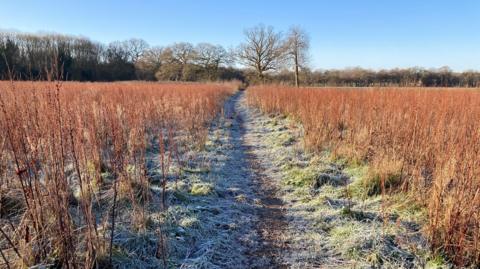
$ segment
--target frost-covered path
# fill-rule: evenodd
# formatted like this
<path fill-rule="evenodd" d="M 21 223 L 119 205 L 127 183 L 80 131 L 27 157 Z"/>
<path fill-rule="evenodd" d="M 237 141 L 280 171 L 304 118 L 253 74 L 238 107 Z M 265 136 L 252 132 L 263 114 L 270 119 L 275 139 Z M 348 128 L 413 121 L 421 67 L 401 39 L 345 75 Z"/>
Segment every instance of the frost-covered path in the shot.
<path fill-rule="evenodd" d="M 248 233 L 250 237 L 245 252 L 247 261 L 246 265 L 250 268 L 282 268 L 287 267 L 280 261 L 286 247 L 284 234 L 286 226 L 285 214 L 282 200 L 277 197 L 278 186 L 277 188 L 278 179 L 270 172 L 274 165 L 258 153 L 268 147 L 264 134 L 270 131 L 257 124 L 260 114 L 254 112 L 246 104 L 245 92 L 241 91 L 227 102 L 224 109 L 224 127 L 228 127 L 228 141 L 229 149 L 225 153 L 229 156 L 220 171 L 230 180 L 223 182 L 227 185 L 217 186 L 229 190 L 236 190 L 240 191 L 235 197 L 236 201 L 243 202 L 250 205 L 252 210 L 248 217 L 251 221 L 249 225 L 251 229 Z"/>
<path fill-rule="evenodd" d="M 279 197 L 277 193 L 279 190 L 278 186 L 279 180 L 278 175 L 271 170 L 276 170 L 274 166 L 262 153 L 268 146 L 265 135 L 270 131 L 258 122 L 260 115 L 249 108 L 246 103 L 246 99 L 243 92 L 242 92 L 232 105 L 233 112 L 236 118 L 236 123 L 240 131 L 238 135 L 240 136 L 242 142 L 240 146 L 246 158 L 250 172 L 250 183 L 254 188 L 254 193 L 256 197 L 256 219 L 255 228 L 258 234 L 258 247 L 250 255 L 253 262 L 251 267 L 260 267 L 283 268 L 287 267 L 282 260 L 282 256 L 288 247 L 285 238 L 285 234 L 287 226 L 283 201 Z"/>
<path fill-rule="evenodd" d="M 285 244 L 283 233 L 286 225 L 282 201 L 276 195 L 277 188 L 276 181 L 270 174 L 271 163 L 265 162 L 262 156 L 257 156 L 258 152 L 266 147 L 266 142 L 261 140 L 261 133 L 269 130 L 259 130 L 256 120 L 258 115 L 245 105 L 245 92 L 240 91 L 225 102 L 223 114 L 212 126 L 205 150 L 196 155 L 194 165 L 197 171 L 209 171 L 204 173 L 195 172 L 187 174 L 186 182 L 189 186 L 188 202 L 180 202 L 177 207 L 172 207 L 172 215 L 179 219 L 182 237 L 182 242 L 175 241 L 175 248 L 180 250 L 178 254 L 187 253 L 186 257 L 177 256 L 181 268 L 285 268 L 279 256 L 284 252 Z M 189 223 L 195 220 L 196 225 L 183 225 L 181 221 Z M 192 193 L 194 189 L 200 189 L 199 193 Z"/>

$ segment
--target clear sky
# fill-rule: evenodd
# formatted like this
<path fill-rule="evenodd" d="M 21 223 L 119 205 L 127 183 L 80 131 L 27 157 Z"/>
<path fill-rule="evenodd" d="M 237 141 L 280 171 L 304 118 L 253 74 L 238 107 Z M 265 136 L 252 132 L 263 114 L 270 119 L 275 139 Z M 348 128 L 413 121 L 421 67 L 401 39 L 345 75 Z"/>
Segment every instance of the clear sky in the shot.
<path fill-rule="evenodd" d="M 243 30 L 259 23 L 272 26 L 277 30 L 286 32 L 291 24 L 301 26 L 311 35 L 311 67 L 316 68 L 340 68 L 358 66 L 375 69 L 413 66 L 436 67 L 447 65 L 457 71 L 472 69 L 480 70 L 480 1 L 474 0 L 307 0 L 231 0 L 173 0 L 167 1 L 81 0 L 5 0 L 0 2 L 0 28 L 28 32 L 51 32 L 87 36 L 96 41 L 107 42 L 135 37 L 144 39 L 152 45 L 167 45 L 175 41 L 208 42 L 222 45 L 227 48 L 236 46 L 243 38 Z"/>

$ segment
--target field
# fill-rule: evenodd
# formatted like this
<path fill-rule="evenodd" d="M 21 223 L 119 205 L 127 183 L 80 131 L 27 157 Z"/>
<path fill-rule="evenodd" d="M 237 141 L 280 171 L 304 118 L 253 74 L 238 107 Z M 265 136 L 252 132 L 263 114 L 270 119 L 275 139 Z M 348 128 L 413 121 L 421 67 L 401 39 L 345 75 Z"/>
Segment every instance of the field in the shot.
<path fill-rule="evenodd" d="M 475 268 L 480 262 L 480 92 L 476 89 L 448 88 L 293 88 L 273 85 L 255 86 L 239 91 L 240 83 L 166 83 L 132 82 L 98 83 L 63 82 L 4 82 L 0 86 L 0 266 L 9 268 L 48 267 L 77 268 L 407 268 L 462 266 Z"/>
<path fill-rule="evenodd" d="M 142 83 L 97 83 L 1 82 L 0 87 L 0 128 L 2 132 L 0 136 L 1 219 L 2 223 L 2 256 L 7 266 L 24 267 L 41 263 L 62 265 L 67 268 L 92 267 L 94 263 L 107 264 L 112 255 L 112 243 L 116 234 L 115 230 L 128 229 L 137 230 L 155 229 L 147 227 L 151 221 L 149 207 L 154 206 L 156 212 L 167 207 L 165 190 L 168 172 L 172 163 L 187 163 L 185 152 L 203 146 L 207 136 L 209 124 L 221 110 L 223 102 L 236 88 L 236 84 L 164 84 Z M 162 191 L 158 202 L 150 190 L 151 185 L 158 185 Z M 157 256 L 162 257 L 161 234 L 156 251 Z"/>
<path fill-rule="evenodd" d="M 73 5 L 65 1 L 18 1 L 2 1 L 0 18 L 0 269 L 288 269 L 480 269 L 480 39 L 478 35 L 480 1 L 301 1 L 141 1 L 79 1 Z"/>
<path fill-rule="evenodd" d="M 458 264 L 478 263 L 480 258 L 480 172 L 478 168 L 480 164 L 480 94 L 479 90 L 451 89 L 386 88 L 382 89 L 301 89 L 266 86 L 260 86 L 249 89 L 249 102 L 268 114 L 283 114 L 301 122 L 305 131 L 305 147 L 320 153 L 327 151 L 335 162 L 345 162 L 347 166 L 367 167 L 365 174 L 358 180 L 347 186 L 352 195 L 360 195 L 364 199 L 381 194 L 386 205 L 395 193 L 404 193 L 412 197 L 413 201 L 426 208 L 426 219 L 423 227 L 433 248 L 448 254 Z"/>

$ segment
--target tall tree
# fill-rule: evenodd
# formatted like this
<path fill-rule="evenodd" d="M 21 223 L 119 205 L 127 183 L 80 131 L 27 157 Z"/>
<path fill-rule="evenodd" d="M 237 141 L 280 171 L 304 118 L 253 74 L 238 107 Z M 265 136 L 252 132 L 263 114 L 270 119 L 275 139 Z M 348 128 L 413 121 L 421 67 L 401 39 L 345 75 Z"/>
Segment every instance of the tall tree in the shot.
<path fill-rule="evenodd" d="M 277 69 L 282 59 L 284 47 L 282 43 L 282 34 L 274 31 L 273 27 L 269 26 L 259 25 L 252 28 L 245 30 L 245 42 L 240 44 L 237 50 L 236 55 L 239 61 L 243 64 L 254 69 L 259 79 L 263 81 L 265 72 Z"/>
<path fill-rule="evenodd" d="M 180 64 L 181 68 L 181 79 L 184 80 L 184 81 L 188 79 L 188 65 L 192 62 L 195 57 L 196 53 L 195 52 L 194 47 L 191 43 L 185 42 L 179 42 L 181 43 L 176 43 L 171 46 L 171 55 L 175 61 L 176 61 Z"/>
<path fill-rule="evenodd" d="M 154 80 L 156 72 L 160 69 L 164 62 L 163 54 L 164 52 L 164 48 L 159 46 L 155 46 L 146 50 L 139 58 L 135 63 L 136 70 L 137 74 L 137 78 L 143 80 Z"/>
<path fill-rule="evenodd" d="M 131 39 L 123 41 L 122 43 L 124 47 L 125 51 L 127 51 L 131 61 L 135 64 L 138 60 L 145 52 L 149 47 L 149 44 L 144 40 L 143 39 L 131 38 Z"/>
<path fill-rule="evenodd" d="M 309 45 L 309 37 L 305 31 L 299 27 L 295 26 L 291 27 L 287 35 L 287 39 L 285 45 L 286 46 L 285 51 L 288 58 L 293 64 L 295 79 L 295 86 L 299 88 L 299 69 L 303 67 L 306 63 L 308 55 Z"/>
<path fill-rule="evenodd" d="M 222 46 L 218 45 L 214 45 L 207 43 L 200 43 L 195 47 L 196 55 L 196 63 L 201 66 L 206 74 L 208 80 L 213 80 L 218 77 L 218 70 L 221 64 L 225 64 L 229 62 L 228 55 L 226 51 Z"/>
<path fill-rule="evenodd" d="M 135 67 L 132 61 L 131 54 L 124 42 L 115 41 L 110 43 L 107 48 L 105 52 L 105 61 L 102 65 L 102 71 L 101 76 L 106 80 L 130 80 L 135 79 Z"/>

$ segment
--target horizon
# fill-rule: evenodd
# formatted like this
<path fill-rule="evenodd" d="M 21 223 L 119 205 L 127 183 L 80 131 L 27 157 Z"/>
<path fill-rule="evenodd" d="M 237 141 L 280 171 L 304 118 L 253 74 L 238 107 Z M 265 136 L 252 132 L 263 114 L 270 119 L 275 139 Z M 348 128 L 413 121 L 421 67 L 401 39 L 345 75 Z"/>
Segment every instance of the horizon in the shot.
<path fill-rule="evenodd" d="M 345 69 L 358 67 L 375 71 L 387 69 L 420 67 L 429 70 L 447 66 L 455 72 L 473 71 L 479 70 L 480 54 L 480 36 L 471 34 L 480 26 L 480 21 L 475 17 L 480 8 L 480 3 L 469 1 L 450 2 L 429 0 L 420 3 L 410 0 L 399 3 L 385 3 L 373 0 L 360 3 L 351 0 L 325 4 L 305 0 L 302 5 L 292 7 L 286 5 L 288 1 L 268 1 L 257 3 L 256 10 L 249 9 L 253 4 L 252 0 L 240 3 L 224 3 L 216 1 L 200 3 L 190 0 L 177 1 L 173 3 L 156 3 L 147 0 L 140 5 L 124 1 L 95 3 L 89 0 L 78 4 L 71 1 L 61 1 L 50 0 L 39 3 L 30 0 L 13 3 L 4 3 L 0 15 L 4 20 L 0 25 L 0 29 L 28 33 L 53 33 L 84 37 L 103 43 L 132 38 L 144 39 L 152 46 L 165 46 L 175 42 L 186 42 L 195 43 L 205 42 L 222 45 L 227 49 L 235 47 L 243 41 L 243 31 L 260 23 L 273 26 L 276 31 L 286 32 L 291 25 L 298 25 L 305 29 L 311 38 L 310 61 L 309 67 L 313 70 Z M 71 13 L 72 5 L 77 10 Z M 126 21 L 125 14 L 129 16 Z"/>

